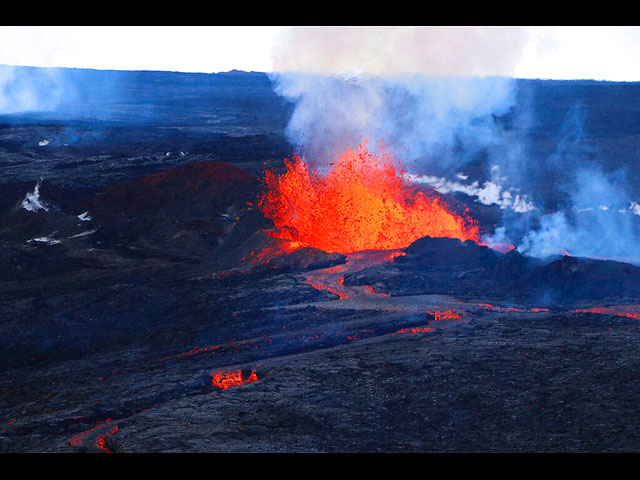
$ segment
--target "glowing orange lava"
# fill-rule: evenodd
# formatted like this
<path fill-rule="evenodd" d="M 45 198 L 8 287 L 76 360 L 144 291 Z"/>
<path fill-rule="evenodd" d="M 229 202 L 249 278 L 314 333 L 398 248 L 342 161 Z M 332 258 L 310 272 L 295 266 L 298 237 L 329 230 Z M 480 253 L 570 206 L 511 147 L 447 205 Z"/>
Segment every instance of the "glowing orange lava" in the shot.
<path fill-rule="evenodd" d="M 246 379 L 242 379 L 242 373 L 241 369 L 227 372 L 219 372 L 212 374 L 212 385 L 224 389 L 241 385 L 247 383 L 252 383 L 258 380 L 255 370 L 251 372 L 250 376 Z"/>
<path fill-rule="evenodd" d="M 435 331 L 435 328 L 431 327 L 416 327 L 414 328 L 405 328 L 397 331 L 396 333 L 426 333 L 431 331 Z"/>
<path fill-rule="evenodd" d="M 455 319 L 462 318 L 463 315 L 462 315 L 451 310 L 447 310 L 445 311 L 440 311 L 431 312 L 434 316 L 435 321 L 441 320 L 450 319 Z"/>
<path fill-rule="evenodd" d="M 404 248 L 423 236 L 457 238 L 463 240 L 479 241 L 479 229 L 470 218 L 450 212 L 438 196 L 431 197 L 410 186 L 404 179 L 397 161 L 381 147 L 380 153 L 371 154 L 365 142 L 355 150 L 349 149 L 339 155 L 331 170 L 325 175 L 310 169 L 307 163 L 297 155 L 285 161 L 287 171 L 279 176 L 267 171 L 266 178 L 267 190 L 258 204 L 262 213 L 273 220 L 277 227 L 288 226 L 295 232 L 295 238 L 287 238 L 328 252 L 345 253 L 367 250 L 387 250 Z"/>
<path fill-rule="evenodd" d="M 113 453 L 106 446 L 106 437 L 119 431 L 119 427 L 110 425 L 111 419 L 108 418 L 105 420 L 96 422 L 94 427 L 75 435 L 68 440 L 69 444 L 78 447 L 84 445 L 92 445 L 107 453 Z"/>
<path fill-rule="evenodd" d="M 340 300 L 346 299 L 352 297 L 355 290 L 359 290 L 360 287 L 346 287 L 344 284 L 344 273 L 353 273 L 369 267 L 392 261 L 395 257 L 407 255 L 404 251 L 397 250 L 389 251 L 365 251 L 347 254 L 347 262 L 320 270 L 311 271 L 304 274 L 306 283 L 318 290 L 325 290 L 337 295 Z M 390 295 L 386 293 L 377 292 L 369 285 L 360 288 L 365 292 L 371 295 L 379 297 L 389 297 Z"/>
<path fill-rule="evenodd" d="M 619 306 L 599 307 L 588 308 L 590 309 L 573 310 L 575 312 L 583 312 L 603 314 L 608 315 L 612 315 L 640 320 L 640 305 L 623 305 Z"/>

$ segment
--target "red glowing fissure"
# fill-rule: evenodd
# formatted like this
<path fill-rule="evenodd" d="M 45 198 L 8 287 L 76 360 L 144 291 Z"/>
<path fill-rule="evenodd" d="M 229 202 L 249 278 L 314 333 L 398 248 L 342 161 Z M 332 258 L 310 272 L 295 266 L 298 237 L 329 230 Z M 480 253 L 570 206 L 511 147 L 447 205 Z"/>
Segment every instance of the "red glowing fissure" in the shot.
<path fill-rule="evenodd" d="M 347 255 L 347 260 L 345 263 L 319 270 L 308 272 L 304 274 L 305 282 L 318 290 L 328 291 L 339 296 L 340 301 L 353 296 L 358 287 L 346 287 L 344 284 L 344 274 L 356 272 L 365 268 L 392 261 L 395 257 L 407 255 L 404 251 L 397 250 L 389 251 L 373 251 L 352 253 Z M 369 295 L 380 297 L 389 297 L 390 294 L 375 291 L 371 285 L 366 285 L 360 288 Z"/>
<path fill-rule="evenodd" d="M 397 334 L 406 333 L 412 333 L 416 334 L 421 333 L 425 333 L 436 330 L 432 327 L 415 327 L 413 328 L 406 328 L 399 330 L 396 332 Z"/>
<path fill-rule="evenodd" d="M 212 373 L 212 385 L 222 389 L 239 386 L 248 383 L 252 383 L 258 380 L 258 378 L 255 370 L 252 370 L 250 376 L 244 380 L 242 377 L 242 369 L 237 370 Z"/>
<path fill-rule="evenodd" d="M 326 175 L 311 169 L 305 160 L 297 156 L 285 160 L 286 171 L 282 176 L 267 171 L 265 179 L 267 188 L 258 205 L 262 213 L 273 220 L 277 227 L 289 227 L 285 239 L 302 246 L 309 246 L 333 253 L 349 253 L 367 250 L 388 250 L 404 248 L 423 236 L 457 238 L 461 240 L 479 240 L 479 228 L 471 218 L 451 212 L 437 195 L 430 196 L 408 184 L 397 160 L 381 146 L 378 153 L 370 153 L 365 141 L 355 150 L 349 149 L 342 153 Z"/>
<path fill-rule="evenodd" d="M 623 305 L 619 306 L 597 307 L 586 309 L 573 310 L 574 312 L 579 313 L 595 313 L 630 318 L 640 320 L 640 305 Z"/>
<path fill-rule="evenodd" d="M 110 426 L 111 419 L 109 418 L 103 421 L 96 422 L 95 426 L 90 429 L 75 435 L 68 440 L 69 444 L 76 447 L 86 445 L 91 439 L 95 439 L 91 445 L 107 453 L 113 453 L 106 446 L 106 442 L 105 440 L 107 436 L 118 432 L 119 426 Z M 96 437 L 97 433 L 103 433 Z"/>

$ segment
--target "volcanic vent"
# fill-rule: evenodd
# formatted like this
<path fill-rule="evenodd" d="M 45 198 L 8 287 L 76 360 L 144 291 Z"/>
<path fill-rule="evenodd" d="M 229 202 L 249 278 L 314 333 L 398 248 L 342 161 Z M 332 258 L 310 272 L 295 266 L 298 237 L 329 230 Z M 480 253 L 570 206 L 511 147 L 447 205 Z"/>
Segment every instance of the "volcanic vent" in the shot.
<path fill-rule="evenodd" d="M 380 144 L 376 152 L 371 152 L 366 141 L 354 149 L 347 149 L 337 157 L 337 161 L 330 164 L 331 168 L 325 175 L 297 155 L 285 160 L 286 172 L 280 175 L 268 171 L 265 178 L 267 189 L 259 204 L 262 213 L 273 220 L 277 227 L 290 227 L 281 231 L 281 238 L 294 241 L 294 245 L 314 247 L 332 253 L 349 253 L 368 250 L 388 250 L 406 247 L 423 236 L 456 238 L 463 241 L 479 239 L 479 227 L 466 213 L 460 215 L 449 210 L 446 204 L 436 195 L 431 196 L 409 185 L 403 177 L 404 172 L 399 161 Z"/>

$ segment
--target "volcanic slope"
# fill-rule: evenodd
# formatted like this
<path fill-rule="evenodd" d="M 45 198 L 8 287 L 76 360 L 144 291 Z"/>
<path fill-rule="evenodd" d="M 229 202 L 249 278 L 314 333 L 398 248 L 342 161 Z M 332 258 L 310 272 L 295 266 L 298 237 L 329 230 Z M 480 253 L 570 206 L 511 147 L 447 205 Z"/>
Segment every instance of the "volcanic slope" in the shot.
<path fill-rule="evenodd" d="M 565 256 L 541 261 L 512 252 L 503 254 L 472 242 L 424 237 L 393 251 L 331 253 L 287 242 L 286 226 L 276 226 L 255 207 L 266 163 L 278 170 L 291 150 L 284 133 L 292 107 L 275 94 L 267 74 L 232 72 L 214 75 L 155 72 L 107 72 L 60 70 L 59 74 L 76 78 L 81 97 L 67 98 L 63 110 L 3 115 L 0 119 L 0 390 L 0 452 L 636 452 L 640 446 L 638 359 L 640 308 L 636 265 Z M 528 131 L 517 128 L 518 110 L 496 120 L 515 135 L 527 135 L 532 169 L 555 152 L 566 115 L 576 101 L 584 107 L 586 133 L 608 169 L 628 164 L 630 185 L 637 191 L 638 85 L 614 83 L 518 81 L 518 96 L 536 108 Z M 477 203 L 459 192 L 457 198 L 483 226 L 493 226 L 503 216 L 498 206 Z M 553 180 L 544 178 L 539 196 L 552 204 L 564 199 Z M 465 172 L 482 183 L 485 174 L 482 151 Z"/>
<path fill-rule="evenodd" d="M 423 237 L 402 250 L 331 254 L 312 248 L 295 248 L 274 234 L 274 224 L 260 214 L 254 203 L 257 179 L 226 163 L 196 163 L 118 184 L 80 205 L 67 202 L 44 182 L 38 191 L 38 201 L 52 208 L 29 211 L 19 201 L 4 213 L 3 245 L 3 270 L 30 272 L 19 281 L 7 274 L 2 281 L 2 413 L 5 420 L 0 437 L 3 452 L 247 452 L 518 451 L 631 451 L 640 445 L 635 399 L 639 390 L 636 361 L 629 353 L 638 347 L 638 318 L 628 315 L 638 299 L 638 268 L 628 264 L 564 257 L 542 262 L 512 252 L 504 255 L 470 241 Z M 59 242 L 28 241 L 44 233 Z M 563 291 L 561 298 L 546 292 Z"/>

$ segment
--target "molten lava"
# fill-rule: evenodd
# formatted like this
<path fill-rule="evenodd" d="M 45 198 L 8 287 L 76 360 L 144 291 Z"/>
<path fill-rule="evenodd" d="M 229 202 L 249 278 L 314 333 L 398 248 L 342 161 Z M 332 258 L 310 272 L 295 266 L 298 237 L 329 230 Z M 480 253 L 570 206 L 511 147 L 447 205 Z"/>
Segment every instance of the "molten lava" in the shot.
<path fill-rule="evenodd" d="M 365 251 L 347 254 L 345 263 L 322 269 L 307 272 L 304 274 L 305 282 L 318 290 L 323 290 L 328 291 L 339 296 L 341 300 L 352 297 L 357 290 L 363 290 L 369 295 L 380 297 L 389 297 L 389 294 L 377 292 L 369 285 L 362 287 L 356 286 L 348 287 L 344 285 L 344 275 L 347 273 L 352 273 L 387 262 L 393 261 L 394 257 L 407 255 L 405 252 L 398 250 L 391 250 L 389 251 Z"/>
<path fill-rule="evenodd" d="M 248 383 L 252 383 L 258 380 L 256 373 L 253 369 L 250 375 L 246 380 L 242 376 L 242 369 L 232 371 L 218 372 L 212 374 L 212 385 L 222 389 L 226 389 L 232 387 L 234 387 Z"/>
<path fill-rule="evenodd" d="M 444 311 L 439 311 L 431 312 L 434 316 L 435 321 L 450 319 L 458 319 L 463 317 L 463 315 L 455 312 L 452 310 L 448 310 Z"/>
<path fill-rule="evenodd" d="M 608 315 L 612 315 L 640 320 L 640 305 L 622 305 L 618 306 L 600 307 L 595 307 L 587 309 L 574 310 L 574 312 L 583 312 L 603 314 Z"/>
<path fill-rule="evenodd" d="M 479 229 L 470 218 L 450 212 L 439 197 L 427 195 L 410 186 L 403 177 L 403 172 L 394 158 L 383 149 L 377 154 L 370 153 L 365 142 L 355 150 L 349 149 L 340 155 L 330 171 L 324 176 L 316 170 L 310 170 L 308 164 L 298 156 L 285 160 L 287 171 L 278 177 L 271 172 L 266 173 L 267 190 L 259 202 L 262 213 L 273 220 L 277 227 L 288 226 L 295 232 L 295 238 L 286 238 L 332 253 L 349 253 L 366 250 L 388 250 L 404 248 L 423 236 L 457 238 L 463 240 L 479 240 Z"/>

